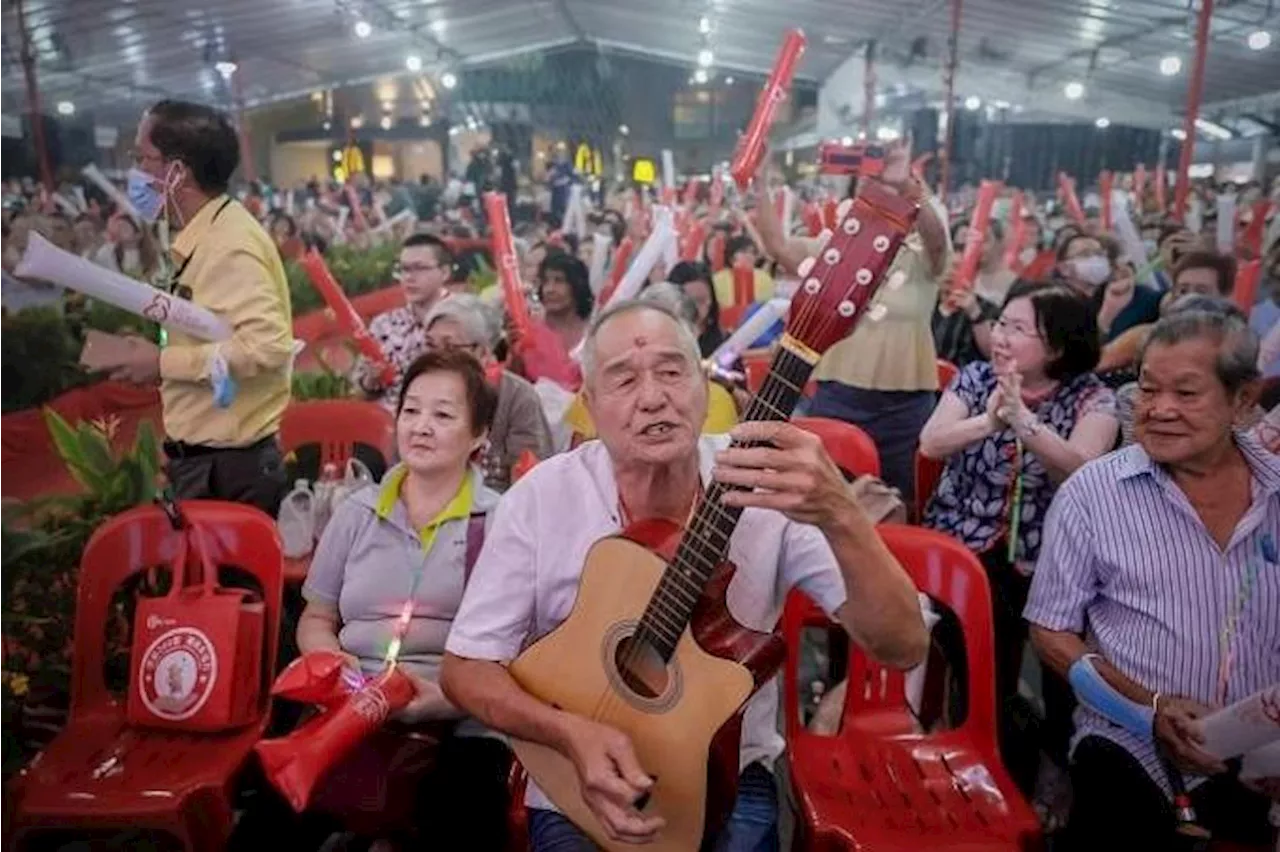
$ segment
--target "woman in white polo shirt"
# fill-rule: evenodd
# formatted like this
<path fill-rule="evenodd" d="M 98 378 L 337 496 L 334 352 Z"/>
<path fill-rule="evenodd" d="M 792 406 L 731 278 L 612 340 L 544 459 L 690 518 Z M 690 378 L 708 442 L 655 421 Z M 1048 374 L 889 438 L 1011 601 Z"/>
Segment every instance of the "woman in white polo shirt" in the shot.
<path fill-rule="evenodd" d="M 423 355 L 408 368 L 396 408 L 397 448 L 401 463 L 388 472 L 380 485 L 368 485 L 340 504 L 318 544 L 302 593 L 307 603 L 297 630 L 300 651 L 336 650 L 348 655 L 365 675 L 377 674 L 393 659 L 413 678 L 419 694 L 392 721 L 383 736 L 402 735 L 425 727 L 438 742 L 433 765 L 420 782 L 415 816 L 422 833 L 445 849 L 499 850 L 505 844 L 506 780 L 510 759 L 507 747 L 446 700 L 437 683 L 443 648 L 483 537 L 485 519 L 499 499 L 470 461 L 485 443 L 497 401 L 478 361 L 461 350 L 440 350 Z M 406 600 L 412 599 L 414 613 L 397 652 L 393 647 L 395 627 Z M 369 775 L 371 743 L 356 774 Z"/>

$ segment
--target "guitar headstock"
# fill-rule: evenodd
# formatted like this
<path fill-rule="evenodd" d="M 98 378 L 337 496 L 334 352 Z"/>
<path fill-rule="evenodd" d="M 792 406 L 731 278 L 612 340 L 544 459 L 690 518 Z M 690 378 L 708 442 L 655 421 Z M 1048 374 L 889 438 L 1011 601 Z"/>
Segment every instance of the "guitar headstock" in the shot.
<path fill-rule="evenodd" d="M 869 180 L 838 220 L 836 227 L 816 258 L 802 266 L 801 282 L 792 299 L 786 330 L 787 335 L 820 354 L 847 335 L 862 315 L 884 279 L 884 275 L 914 223 L 919 210 L 914 203 Z M 900 282 L 889 282 L 891 286 L 901 286 Z"/>

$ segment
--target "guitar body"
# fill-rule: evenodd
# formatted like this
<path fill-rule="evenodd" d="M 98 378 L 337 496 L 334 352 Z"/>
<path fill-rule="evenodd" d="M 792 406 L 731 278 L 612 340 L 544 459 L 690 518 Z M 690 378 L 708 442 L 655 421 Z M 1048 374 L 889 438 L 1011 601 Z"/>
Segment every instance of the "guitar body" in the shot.
<path fill-rule="evenodd" d="M 667 825 L 648 848 L 657 852 L 694 852 L 728 817 L 736 791 L 740 710 L 753 693 L 776 672 L 786 651 L 780 637 L 744 628 L 728 613 L 724 598 L 734 568 L 724 563 L 705 589 L 669 663 L 654 662 L 626 644 L 668 565 L 662 554 L 671 552 L 681 529 L 671 523 L 647 521 L 629 527 L 621 536 L 604 539 L 592 546 L 582 573 L 577 600 L 567 620 L 512 661 L 509 672 L 526 692 L 555 707 L 611 725 L 629 735 L 643 769 L 656 780 L 643 812 L 663 816 Z M 616 852 L 635 847 L 610 840 L 582 798 L 577 773 L 572 762 L 550 747 L 517 740 L 512 746 L 527 772 L 554 804 L 604 849 Z"/>

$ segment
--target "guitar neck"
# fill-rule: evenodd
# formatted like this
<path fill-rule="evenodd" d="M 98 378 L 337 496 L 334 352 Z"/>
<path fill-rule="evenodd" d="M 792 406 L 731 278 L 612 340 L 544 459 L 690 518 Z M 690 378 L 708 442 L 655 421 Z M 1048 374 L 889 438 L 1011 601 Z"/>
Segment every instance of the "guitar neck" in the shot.
<path fill-rule="evenodd" d="M 730 539 L 741 515 L 741 509 L 723 505 L 722 498 L 727 491 L 748 489 L 716 482 L 706 489 L 676 551 L 648 605 L 636 633 L 666 660 L 671 658 L 681 635 L 691 619 L 696 604 L 716 568 L 726 560 Z M 760 390 L 751 401 L 743 417 L 744 421 L 785 421 L 789 419 L 816 364 L 816 354 L 785 337 L 771 363 L 769 372 Z M 753 446 L 736 440 L 732 446 Z"/>

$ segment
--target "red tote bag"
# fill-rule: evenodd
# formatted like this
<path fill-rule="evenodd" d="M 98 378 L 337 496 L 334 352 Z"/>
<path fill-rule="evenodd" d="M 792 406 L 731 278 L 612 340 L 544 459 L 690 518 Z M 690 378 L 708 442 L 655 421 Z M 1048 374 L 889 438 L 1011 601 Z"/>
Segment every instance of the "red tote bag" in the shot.
<path fill-rule="evenodd" d="M 208 732 L 227 730 L 245 726 L 257 718 L 262 685 L 262 662 L 265 627 L 265 605 L 260 596 L 248 590 L 218 586 L 216 568 L 209 556 L 202 528 L 190 524 L 183 533 L 173 568 L 172 590 L 164 597 L 139 599 L 135 615 L 127 715 L 131 725 Z M 199 566 L 200 583 L 189 583 L 189 564 L 193 554 Z"/>

